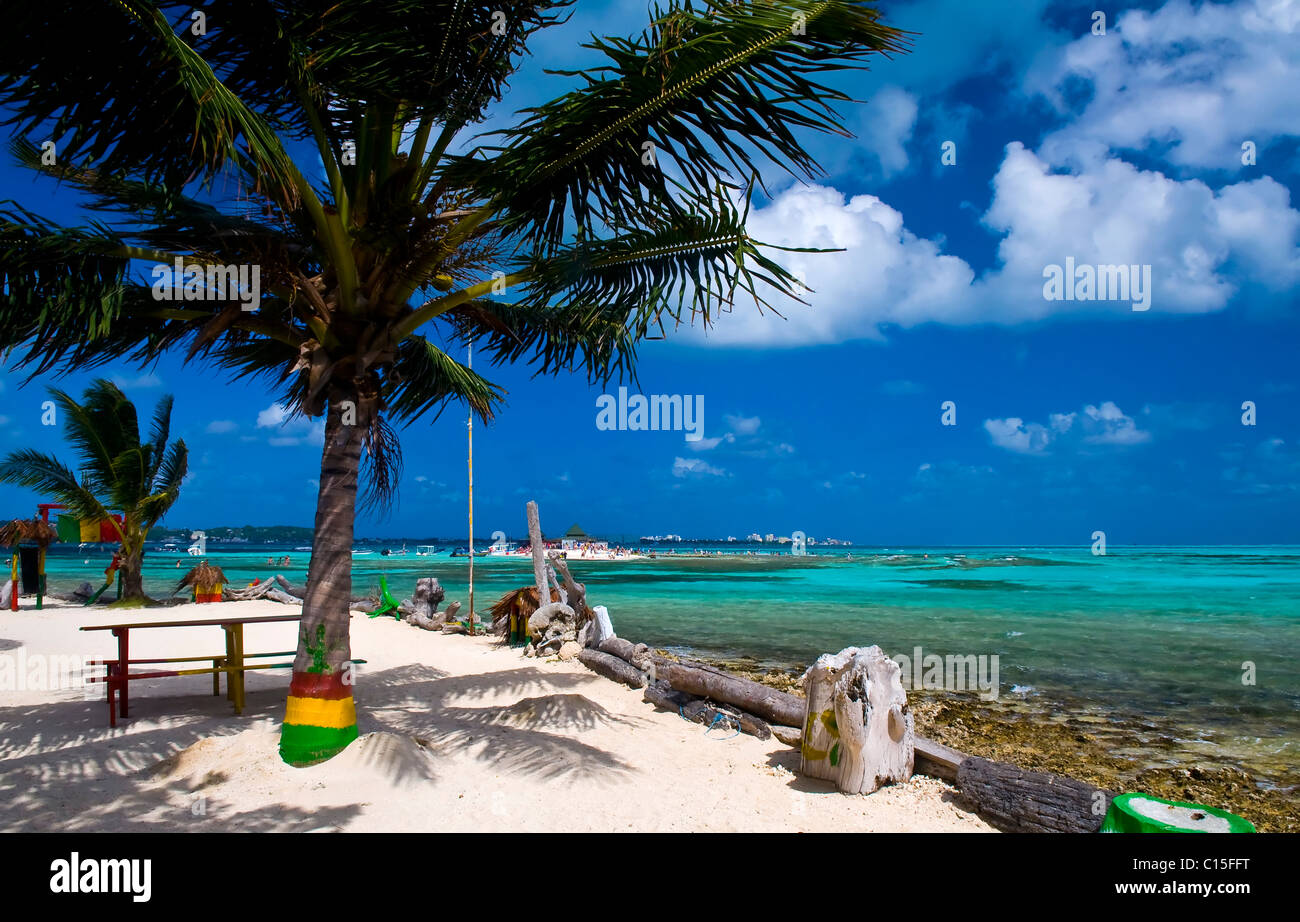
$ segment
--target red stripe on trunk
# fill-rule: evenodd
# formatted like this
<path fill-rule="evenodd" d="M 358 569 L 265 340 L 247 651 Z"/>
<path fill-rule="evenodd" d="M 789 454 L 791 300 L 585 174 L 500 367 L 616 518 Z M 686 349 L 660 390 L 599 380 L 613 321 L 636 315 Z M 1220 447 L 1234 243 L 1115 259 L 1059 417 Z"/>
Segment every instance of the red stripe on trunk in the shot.
<path fill-rule="evenodd" d="M 325 699 L 341 699 L 351 697 L 353 693 L 353 686 L 342 682 L 342 673 L 330 674 L 307 673 L 294 671 L 292 678 L 289 694 L 295 697 Z"/>

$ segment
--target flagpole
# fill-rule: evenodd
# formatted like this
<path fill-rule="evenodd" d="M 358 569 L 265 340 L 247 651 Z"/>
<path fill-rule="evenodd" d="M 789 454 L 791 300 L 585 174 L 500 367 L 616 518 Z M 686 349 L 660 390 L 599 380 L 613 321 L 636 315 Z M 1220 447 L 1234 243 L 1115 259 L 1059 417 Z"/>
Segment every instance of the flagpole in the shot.
<path fill-rule="evenodd" d="M 468 411 L 467 422 L 468 444 L 468 526 L 469 534 L 468 541 L 469 563 L 469 603 L 468 633 L 473 636 L 475 632 L 474 584 L 474 535 L 473 512 L 473 451 L 472 444 L 473 422 L 473 411 L 471 406 Z M 468 367 L 472 372 L 473 341 L 471 340 L 468 349 Z"/>

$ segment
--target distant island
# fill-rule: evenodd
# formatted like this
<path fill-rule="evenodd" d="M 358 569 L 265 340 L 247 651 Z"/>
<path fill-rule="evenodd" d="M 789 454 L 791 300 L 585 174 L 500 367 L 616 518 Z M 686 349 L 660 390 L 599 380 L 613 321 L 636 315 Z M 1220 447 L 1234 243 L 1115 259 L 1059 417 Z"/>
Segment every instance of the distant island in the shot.
<path fill-rule="evenodd" d="M 148 542 L 167 542 L 188 543 L 195 531 L 203 531 L 209 543 L 286 544 L 294 543 L 304 545 L 312 544 L 313 528 L 286 525 L 268 526 L 245 525 L 237 527 L 229 526 L 207 527 L 199 529 L 157 526 L 149 531 L 147 538 Z"/>
<path fill-rule="evenodd" d="M 313 528 L 287 525 L 263 526 L 218 526 L 199 529 L 184 527 L 167 527 L 159 525 L 149 531 L 147 539 L 151 543 L 189 543 L 196 532 L 203 531 L 209 544 L 290 544 L 306 546 L 312 544 Z M 793 540 L 791 536 L 752 533 L 743 538 L 731 537 L 685 537 L 675 534 L 644 536 L 635 541 L 625 537 L 610 540 L 626 545 L 656 545 L 679 544 L 702 545 L 737 544 L 766 544 L 789 545 Z M 366 538 L 358 536 L 354 544 L 390 544 L 398 542 L 465 542 L 465 537 L 439 538 L 405 536 Z M 833 538 L 816 539 L 810 536 L 805 539 L 806 546 L 854 546 L 852 541 Z M 479 535 L 476 543 L 491 544 L 491 538 Z M 527 542 L 527 537 L 507 540 Z"/>

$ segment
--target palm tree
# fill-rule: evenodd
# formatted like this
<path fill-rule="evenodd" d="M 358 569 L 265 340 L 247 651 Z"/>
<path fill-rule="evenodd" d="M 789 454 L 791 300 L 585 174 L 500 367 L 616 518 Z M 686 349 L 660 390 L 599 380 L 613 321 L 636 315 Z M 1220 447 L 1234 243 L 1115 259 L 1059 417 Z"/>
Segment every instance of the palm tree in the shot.
<path fill-rule="evenodd" d="M 805 130 L 847 134 L 834 107 L 850 98 L 819 80 L 903 47 L 903 37 L 862 0 L 669 0 L 639 36 L 590 40 L 603 66 L 568 74 L 577 87 L 493 133 L 479 128 L 535 34 L 564 20 L 572 0 L 232 0 L 209 14 L 143 0 L 88 0 L 65 10 L 58 4 L 25 4 L 8 12 L 0 44 L 0 107 L 8 107 L 16 159 L 72 185 L 102 218 L 83 227 L 61 226 L 14 203 L 0 203 L 0 349 L 17 349 L 34 372 L 128 358 L 143 363 L 174 347 L 240 375 L 267 378 L 293 411 L 325 419 L 315 538 L 281 754 L 296 764 L 327 758 L 355 737 L 349 669 L 350 552 L 359 479 L 368 481 L 363 503 L 388 501 L 401 463 L 390 422 L 405 424 L 461 401 L 486 422 L 504 397 L 501 390 L 451 356 L 472 341 L 496 363 L 527 361 L 539 374 L 582 369 L 593 381 L 634 375 L 637 342 L 680 322 L 710 323 L 742 294 L 763 310 L 772 294 L 798 297 L 799 284 L 745 228 L 748 205 L 763 164 L 802 178 L 817 175 L 817 164 L 795 135 Z M 261 304 L 221 283 L 228 266 L 260 270 Z"/>
<path fill-rule="evenodd" d="M 60 390 L 49 390 L 64 420 L 64 433 L 78 456 L 81 478 L 57 458 L 29 448 L 12 452 L 0 464 L 0 481 L 30 488 L 55 497 L 80 519 L 111 522 L 121 546 L 122 602 L 128 604 L 148 603 L 142 584 L 142 567 L 147 533 L 175 503 L 187 470 L 188 451 L 182 439 L 168 444 L 173 397 L 163 396 L 155 409 L 148 440 L 142 443 L 136 407 L 113 382 L 99 379 L 85 391 L 81 404 Z"/>

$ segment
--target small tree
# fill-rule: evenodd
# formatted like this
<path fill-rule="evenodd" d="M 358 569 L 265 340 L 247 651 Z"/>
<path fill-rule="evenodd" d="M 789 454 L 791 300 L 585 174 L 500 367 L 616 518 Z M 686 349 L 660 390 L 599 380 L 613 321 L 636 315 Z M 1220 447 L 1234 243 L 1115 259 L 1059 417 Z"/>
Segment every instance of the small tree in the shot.
<path fill-rule="evenodd" d="M 54 457 L 29 448 L 10 453 L 0 465 L 0 481 L 37 490 L 57 498 L 82 520 L 111 521 L 121 546 L 122 601 L 141 603 L 150 601 L 143 590 L 142 568 L 147 534 L 176 501 L 187 469 L 188 452 L 183 439 L 168 444 L 173 396 L 164 396 L 156 407 L 148 440 L 141 442 L 136 407 L 116 385 L 100 378 L 85 391 L 82 404 L 56 388 L 49 391 L 63 414 L 65 434 L 78 456 L 82 475 L 80 481 L 72 469 Z M 120 522 L 112 518 L 114 512 L 122 517 Z"/>

